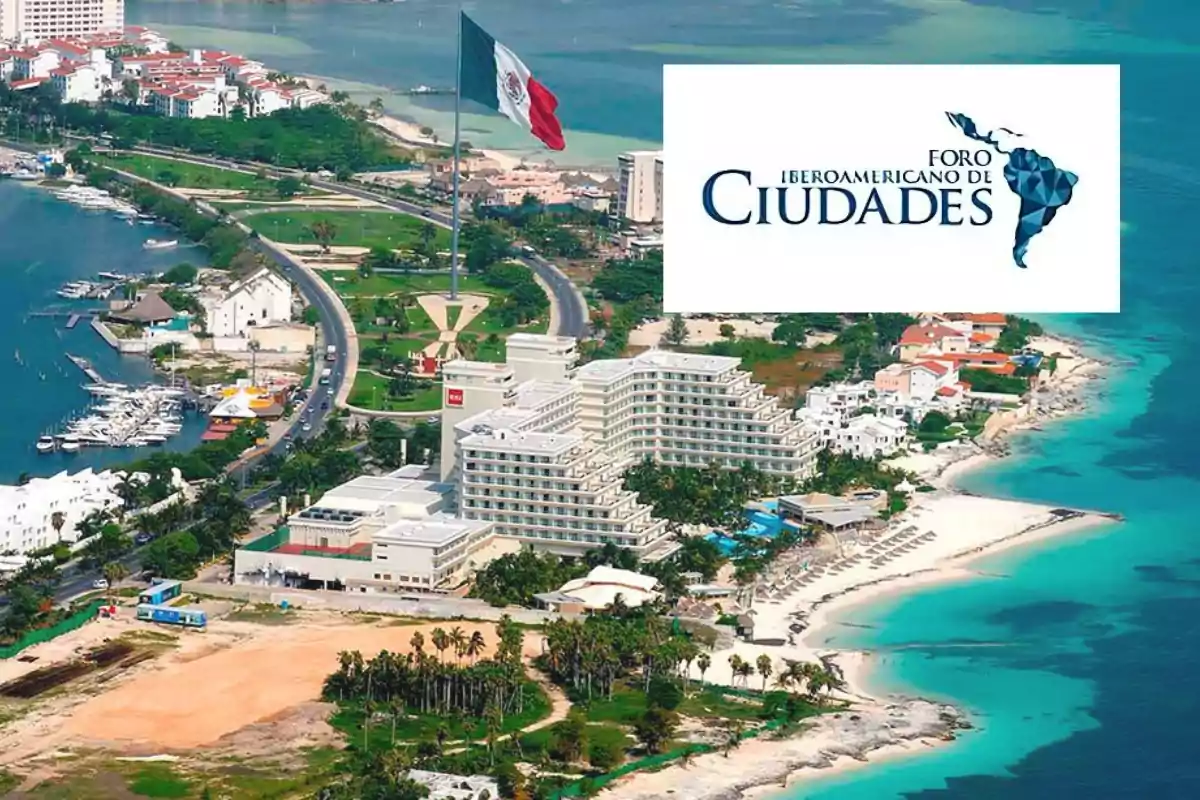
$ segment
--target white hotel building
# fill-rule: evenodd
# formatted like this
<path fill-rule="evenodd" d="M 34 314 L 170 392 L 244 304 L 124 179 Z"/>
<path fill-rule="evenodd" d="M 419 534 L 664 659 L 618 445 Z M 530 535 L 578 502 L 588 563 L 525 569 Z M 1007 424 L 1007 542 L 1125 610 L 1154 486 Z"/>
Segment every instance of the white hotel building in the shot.
<path fill-rule="evenodd" d="M 634 358 L 599 361 L 576 367 L 575 341 L 564 337 L 517 333 L 508 340 L 509 361 L 505 365 L 457 360 L 445 365 L 441 477 L 455 485 L 459 514 L 465 518 L 494 522 L 496 534 L 566 555 L 578 555 L 609 542 L 632 549 L 642 558 L 657 559 L 674 549 L 665 524 L 621 487 L 625 468 L 646 457 L 668 464 L 699 467 L 715 463 L 731 469 L 748 462 L 770 473 L 800 477 L 812 473 L 820 439 L 749 378 L 737 358 L 650 351 Z"/>

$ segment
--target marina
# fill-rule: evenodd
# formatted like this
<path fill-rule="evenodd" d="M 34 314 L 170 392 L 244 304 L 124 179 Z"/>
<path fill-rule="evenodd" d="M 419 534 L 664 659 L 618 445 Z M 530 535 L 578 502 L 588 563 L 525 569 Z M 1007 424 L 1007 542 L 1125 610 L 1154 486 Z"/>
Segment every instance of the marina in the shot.
<path fill-rule="evenodd" d="M 54 191 L 53 194 L 56 198 L 70 203 L 86 210 L 110 211 L 115 213 L 118 218 L 131 221 L 138 217 L 138 209 L 131 204 L 112 196 L 108 191 L 90 186 L 73 185 L 63 189 Z"/>
<path fill-rule="evenodd" d="M 93 397 L 93 402 L 83 416 L 70 418 L 58 433 L 40 435 L 35 445 L 38 453 L 49 453 L 56 450 L 68 453 L 77 452 L 83 447 L 138 447 L 162 445 L 183 430 L 182 411 L 186 393 L 183 389 L 153 385 L 136 388 L 117 383 L 98 382 L 85 387 Z M 85 370 L 89 378 L 98 379 L 98 375 L 85 360 L 72 357 L 72 361 Z"/>

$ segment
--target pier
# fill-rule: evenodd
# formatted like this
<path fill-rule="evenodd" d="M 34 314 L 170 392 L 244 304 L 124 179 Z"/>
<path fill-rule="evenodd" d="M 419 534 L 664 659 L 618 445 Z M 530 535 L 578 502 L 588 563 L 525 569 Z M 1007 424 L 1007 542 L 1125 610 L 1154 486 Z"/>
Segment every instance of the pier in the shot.
<path fill-rule="evenodd" d="M 66 356 L 71 362 L 81 369 L 84 373 L 93 383 L 102 384 L 106 382 L 94 368 L 88 360 L 84 358 L 72 355 L 68 353 Z"/>
<path fill-rule="evenodd" d="M 78 323 L 81 318 L 81 314 L 72 314 L 69 318 L 66 324 L 66 329 L 73 329 Z"/>

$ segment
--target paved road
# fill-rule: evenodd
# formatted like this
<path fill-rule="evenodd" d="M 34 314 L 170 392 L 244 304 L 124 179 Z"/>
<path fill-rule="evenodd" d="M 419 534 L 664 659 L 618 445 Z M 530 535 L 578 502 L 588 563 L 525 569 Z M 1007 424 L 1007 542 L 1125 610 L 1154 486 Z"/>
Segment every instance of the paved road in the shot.
<path fill-rule="evenodd" d="M 557 335 L 581 338 L 588 333 L 588 314 L 581 297 L 569 279 L 552 264 L 538 255 L 521 255 L 520 260 L 543 279 L 552 291 L 559 311 Z M 376 202 L 399 212 L 426 219 L 441 227 L 450 229 L 452 221 L 450 215 L 414 203 L 335 181 L 310 178 L 309 182 L 312 186 Z M 222 168 L 246 171 L 258 169 L 257 165 L 246 165 L 221 159 L 182 154 L 166 150 L 139 147 L 138 150 Z M 303 171 L 268 168 L 268 173 L 297 176 L 304 175 Z"/>

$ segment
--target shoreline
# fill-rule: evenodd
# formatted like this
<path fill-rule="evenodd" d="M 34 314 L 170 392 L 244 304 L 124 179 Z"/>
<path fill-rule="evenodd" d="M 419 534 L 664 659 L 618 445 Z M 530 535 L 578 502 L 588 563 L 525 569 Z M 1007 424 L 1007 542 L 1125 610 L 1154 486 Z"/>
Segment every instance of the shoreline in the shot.
<path fill-rule="evenodd" d="M 959 732 L 973 728 L 969 712 L 953 704 L 883 692 L 872 693 L 867 685 L 879 662 L 875 650 L 838 648 L 827 645 L 840 622 L 832 617 L 847 609 L 939 585 L 978 579 L 1001 580 L 1006 576 L 971 568 L 971 563 L 983 557 L 1103 527 L 1120 520 L 1114 515 L 976 495 L 956 486 L 964 476 L 1010 455 L 1009 436 L 1087 411 L 1084 388 L 1099 377 L 1107 362 L 1081 354 L 1081 344 L 1062 337 L 1040 337 L 1071 352 L 1069 365 L 1038 387 L 1029 413 L 1005 421 L 983 444 L 897 459 L 916 463 L 901 467 L 920 473 L 936 491 L 913 495 L 913 505 L 893 522 L 883 537 L 909 527 L 939 532 L 939 537 L 896 558 L 906 569 L 877 568 L 877 578 L 864 563 L 818 578 L 795 599 L 756 603 L 756 633 L 765 624 L 803 626 L 794 645 L 767 647 L 736 641 L 732 651 L 751 661 L 763 651 L 775 657 L 829 661 L 840 670 L 846 687 L 833 695 L 852 704 L 846 712 L 825 714 L 792 738 L 748 741 L 736 751 L 736 776 L 727 760 L 716 754 L 698 756 L 686 770 L 675 765 L 654 773 L 635 773 L 614 784 L 604 795 L 622 800 L 652 800 L 670 795 L 695 800 L 735 800 L 792 796 L 781 793 L 816 777 L 827 777 L 937 749 L 956 740 Z M 957 543 L 936 550 L 942 533 L 953 533 Z M 922 559 L 914 557 L 923 546 L 936 549 Z M 714 660 L 723 660 L 729 653 L 722 650 Z"/>

